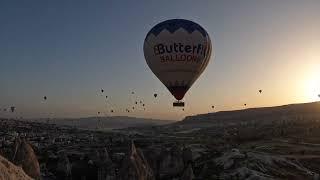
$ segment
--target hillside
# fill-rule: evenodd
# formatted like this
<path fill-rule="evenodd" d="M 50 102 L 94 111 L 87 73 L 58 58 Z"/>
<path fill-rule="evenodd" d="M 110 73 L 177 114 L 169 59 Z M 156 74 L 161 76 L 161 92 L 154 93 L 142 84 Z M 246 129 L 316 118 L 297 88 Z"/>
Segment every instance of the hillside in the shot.
<path fill-rule="evenodd" d="M 78 128 L 89 129 L 97 129 L 101 130 L 112 129 L 116 129 L 132 127 L 136 127 L 153 126 L 168 124 L 173 122 L 175 121 L 167 120 L 149 119 L 124 116 L 112 116 L 110 117 L 92 117 L 68 119 L 39 119 L 36 121 L 41 122 L 46 122 L 55 124 L 60 125 L 74 126 Z"/>

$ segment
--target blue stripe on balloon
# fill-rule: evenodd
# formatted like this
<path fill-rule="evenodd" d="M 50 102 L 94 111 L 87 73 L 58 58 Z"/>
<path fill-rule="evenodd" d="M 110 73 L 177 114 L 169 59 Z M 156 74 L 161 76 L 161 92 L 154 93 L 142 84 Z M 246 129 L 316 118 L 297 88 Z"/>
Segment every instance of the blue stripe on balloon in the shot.
<path fill-rule="evenodd" d="M 188 20 L 182 19 L 170 19 L 172 20 L 167 20 L 160 23 L 155 26 L 148 32 L 147 37 L 151 34 L 153 34 L 156 36 L 165 29 L 169 31 L 170 33 L 174 33 L 177 30 L 181 28 L 182 28 L 188 32 L 189 33 L 191 33 L 195 31 L 195 30 L 199 31 L 205 38 L 208 35 L 206 31 L 199 25 L 198 24 Z"/>

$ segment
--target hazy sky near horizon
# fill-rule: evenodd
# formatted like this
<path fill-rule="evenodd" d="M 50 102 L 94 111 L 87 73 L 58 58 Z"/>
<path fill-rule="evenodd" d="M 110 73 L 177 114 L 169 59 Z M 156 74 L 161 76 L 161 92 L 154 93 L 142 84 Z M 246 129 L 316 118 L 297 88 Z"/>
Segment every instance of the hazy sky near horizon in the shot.
<path fill-rule="evenodd" d="M 249 107 L 271 106 L 283 104 L 316 101 L 320 92 L 320 0 L 272 0 L 258 1 L 254 0 L 186 1 L 52 1 L 37 0 L 29 1 L 5 0 L 0 2 L 0 108 L 7 108 L 13 105 L 18 109 L 15 115 L 0 110 L 0 116 L 47 117 L 72 117 L 95 116 L 99 110 L 109 116 L 111 106 L 115 111 L 114 115 L 123 115 L 169 119 L 180 119 L 187 115 L 212 112 L 211 106 L 215 105 L 215 111 L 245 108 L 244 103 Z M 159 22 L 174 18 L 188 19 L 198 23 L 208 31 L 213 43 L 213 56 L 207 68 L 185 96 L 186 107 L 184 113 L 181 109 L 172 107 L 173 97 L 154 75 L 146 64 L 143 53 L 143 41 L 148 31 Z M 139 105 L 133 113 L 126 113 L 124 109 L 131 108 L 136 100 L 146 103 L 146 112 Z M 104 95 L 108 95 L 107 102 L 100 92 L 101 87 L 105 90 Z M 47 102 L 43 102 L 43 96 L 48 96 Z M 159 96 L 155 99 L 152 94 L 157 92 Z M 263 90 L 262 94 L 257 93 L 259 89 Z M 135 91 L 134 97 L 129 93 Z"/>

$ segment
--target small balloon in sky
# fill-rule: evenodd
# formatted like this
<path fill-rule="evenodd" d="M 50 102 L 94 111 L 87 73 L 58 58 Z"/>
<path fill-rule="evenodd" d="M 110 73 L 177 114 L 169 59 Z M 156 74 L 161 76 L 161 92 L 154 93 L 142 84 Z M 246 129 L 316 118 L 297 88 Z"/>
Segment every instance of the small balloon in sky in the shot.
<path fill-rule="evenodd" d="M 184 107 L 184 103 L 179 104 L 180 99 L 181 101 L 186 93 L 206 68 L 210 60 L 212 47 L 209 35 L 203 27 L 196 23 L 185 19 L 170 19 L 162 22 L 154 26 L 147 34 L 144 43 L 144 56 L 149 67 L 159 80 L 163 83 L 178 102 L 178 103 L 173 103 Z"/>
<path fill-rule="evenodd" d="M 137 100 L 135 103 L 136 104 L 138 104 Z"/>
<path fill-rule="evenodd" d="M 245 107 L 247 104 L 244 104 Z"/>
<path fill-rule="evenodd" d="M 101 93 L 105 92 L 103 91 L 105 90 L 101 89 Z"/>
<path fill-rule="evenodd" d="M 15 111 L 15 107 L 13 106 L 11 106 L 10 109 L 12 113 Z"/>
<path fill-rule="evenodd" d="M 259 93 L 262 93 L 262 90 L 260 88 Z"/>
<path fill-rule="evenodd" d="M 156 92 L 154 95 L 155 99 L 157 96 Z"/>
<path fill-rule="evenodd" d="M 212 107 L 213 110 L 214 108 L 214 106 L 210 106 Z"/>
<path fill-rule="evenodd" d="M 111 114 L 112 113 L 115 111 L 111 110 Z"/>

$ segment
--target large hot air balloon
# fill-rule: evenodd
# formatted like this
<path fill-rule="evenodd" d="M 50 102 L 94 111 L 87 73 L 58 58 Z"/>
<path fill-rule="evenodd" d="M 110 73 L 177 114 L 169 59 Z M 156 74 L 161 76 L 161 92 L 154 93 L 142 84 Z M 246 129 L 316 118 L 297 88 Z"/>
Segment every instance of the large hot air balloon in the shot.
<path fill-rule="evenodd" d="M 207 32 L 199 25 L 191 21 L 182 19 L 172 19 L 160 23 L 153 27 L 148 33 L 144 42 L 144 55 L 148 65 L 152 71 L 178 101 L 173 105 L 184 106 L 184 102 L 180 102 L 186 93 L 196 80 L 199 77 L 206 67 L 210 59 L 211 53 L 211 41 Z"/>

